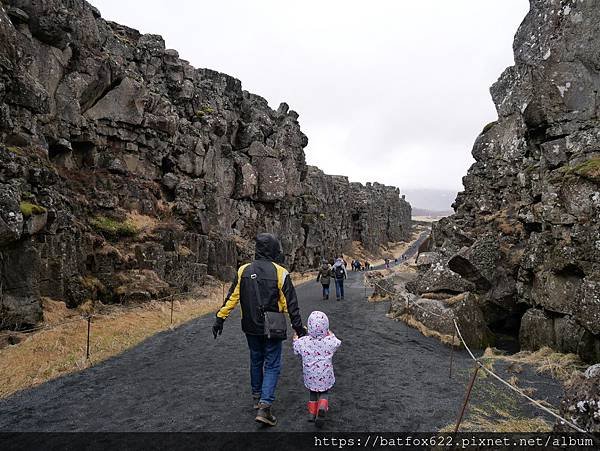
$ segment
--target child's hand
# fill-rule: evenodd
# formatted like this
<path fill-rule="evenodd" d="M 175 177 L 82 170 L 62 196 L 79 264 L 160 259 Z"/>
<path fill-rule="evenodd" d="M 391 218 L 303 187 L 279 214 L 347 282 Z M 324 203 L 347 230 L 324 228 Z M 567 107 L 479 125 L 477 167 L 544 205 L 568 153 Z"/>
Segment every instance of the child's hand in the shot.
<path fill-rule="evenodd" d="M 294 332 L 293 339 L 294 341 L 298 339 L 299 338 L 297 334 L 295 333 Z"/>

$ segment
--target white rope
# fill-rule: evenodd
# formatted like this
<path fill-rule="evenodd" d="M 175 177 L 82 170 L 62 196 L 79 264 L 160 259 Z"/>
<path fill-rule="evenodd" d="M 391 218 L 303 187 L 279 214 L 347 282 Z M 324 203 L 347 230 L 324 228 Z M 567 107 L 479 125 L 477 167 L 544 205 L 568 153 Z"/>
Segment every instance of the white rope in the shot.
<path fill-rule="evenodd" d="M 587 432 L 554 412 L 541 404 L 527 395 L 519 389 L 503 379 L 483 365 L 473 354 L 463 339 L 461 332 L 455 319 L 453 320 L 455 328 L 462 343 L 472 359 L 476 362 L 479 367 L 512 390 L 525 398 L 537 407 L 561 421 L 577 431 L 583 433 L 587 433 Z"/>

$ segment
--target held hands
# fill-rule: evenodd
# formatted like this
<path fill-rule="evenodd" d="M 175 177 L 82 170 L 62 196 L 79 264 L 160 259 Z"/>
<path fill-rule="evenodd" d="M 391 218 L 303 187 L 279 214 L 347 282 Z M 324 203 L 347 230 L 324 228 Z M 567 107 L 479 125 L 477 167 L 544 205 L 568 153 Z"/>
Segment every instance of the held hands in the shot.
<path fill-rule="evenodd" d="M 304 327 L 297 329 L 295 329 L 295 334 L 294 339 L 300 338 L 306 335 L 307 335 L 307 329 L 304 325 Z"/>
<path fill-rule="evenodd" d="M 216 317 L 214 323 L 212 327 L 212 332 L 215 340 L 217 337 L 217 335 L 221 335 L 222 334 L 224 321 L 221 317 Z"/>

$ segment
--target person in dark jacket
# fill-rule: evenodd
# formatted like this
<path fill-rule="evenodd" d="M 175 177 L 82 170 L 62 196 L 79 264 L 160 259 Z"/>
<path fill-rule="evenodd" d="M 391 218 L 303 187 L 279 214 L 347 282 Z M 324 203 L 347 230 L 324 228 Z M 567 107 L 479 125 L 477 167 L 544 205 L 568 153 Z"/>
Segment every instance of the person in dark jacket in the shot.
<path fill-rule="evenodd" d="M 344 281 L 347 277 L 346 267 L 345 266 L 342 257 L 339 257 L 334 264 L 332 270 L 333 276 L 335 281 L 336 293 L 336 301 L 344 300 Z"/>
<path fill-rule="evenodd" d="M 328 300 L 329 298 L 330 280 L 332 276 L 332 268 L 324 258 L 322 264 L 322 265 L 318 273 L 317 278 L 317 282 L 321 282 L 322 286 L 323 296 L 323 300 Z"/>
<path fill-rule="evenodd" d="M 224 321 L 239 302 L 242 312 L 241 327 L 247 338 L 251 362 L 251 386 L 255 409 L 258 409 L 255 421 L 273 426 L 278 422 L 270 410 L 275 397 L 275 391 L 281 368 L 282 339 L 269 338 L 265 335 L 263 311 L 288 312 L 294 330 L 298 336 L 303 336 L 306 332 L 303 326 L 295 290 L 287 270 L 280 265 L 284 259 L 280 244 L 276 237 L 270 234 L 264 233 L 257 235 L 255 249 L 255 260 L 251 263 L 243 265 L 239 268 L 221 309 L 217 312 L 212 331 L 215 339 L 222 333 Z M 258 283 L 258 297 L 254 283 L 254 277 Z"/>

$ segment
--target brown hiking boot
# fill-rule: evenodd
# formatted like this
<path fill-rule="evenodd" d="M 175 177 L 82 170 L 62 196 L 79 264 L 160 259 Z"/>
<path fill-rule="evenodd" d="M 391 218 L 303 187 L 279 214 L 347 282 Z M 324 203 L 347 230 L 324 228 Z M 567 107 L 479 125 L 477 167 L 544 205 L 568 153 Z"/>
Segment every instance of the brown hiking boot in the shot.
<path fill-rule="evenodd" d="M 254 394 L 252 395 L 253 399 L 253 407 L 255 410 L 259 409 L 260 395 L 261 394 Z"/>
<path fill-rule="evenodd" d="M 271 406 L 267 404 L 259 403 L 257 415 L 255 419 L 257 422 L 265 424 L 269 426 L 274 426 L 277 424 L 277 420 L 275 416 L 271 412 Z"/>

